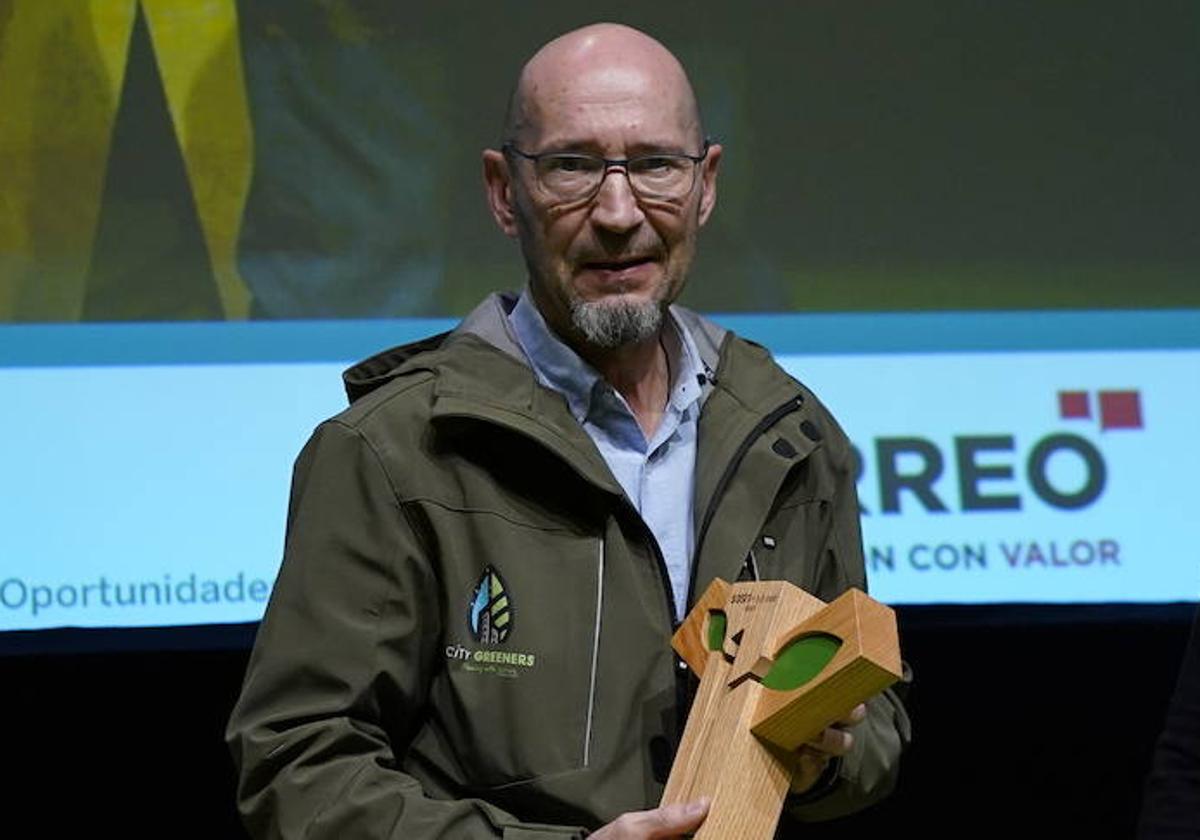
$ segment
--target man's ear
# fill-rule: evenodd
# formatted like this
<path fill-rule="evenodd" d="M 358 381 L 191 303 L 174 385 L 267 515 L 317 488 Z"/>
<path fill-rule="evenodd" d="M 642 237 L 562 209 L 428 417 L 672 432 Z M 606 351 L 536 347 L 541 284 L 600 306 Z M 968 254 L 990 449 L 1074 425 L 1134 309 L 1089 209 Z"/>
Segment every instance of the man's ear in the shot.
<path fill-rule="evenodd" d="M 484 187 L 489 208 L 497 224 L 506 235 L 514 238 L 518 235 L 512 182 L 508 162 L 502 152 L 492 149 L 485 149 L 482 154 Z"/>
<path fill-rule="evenodd" d="M 719 163 L 723 149 L 720 144 L 713 144 L 708 150 L 705 160 L 701 164 L 703 168 L 701 175 L 702 180 L 699 210 L 699 225 L 705 225 L 715 206 L 717 193 L 716 186 L 716 181 Z"/>

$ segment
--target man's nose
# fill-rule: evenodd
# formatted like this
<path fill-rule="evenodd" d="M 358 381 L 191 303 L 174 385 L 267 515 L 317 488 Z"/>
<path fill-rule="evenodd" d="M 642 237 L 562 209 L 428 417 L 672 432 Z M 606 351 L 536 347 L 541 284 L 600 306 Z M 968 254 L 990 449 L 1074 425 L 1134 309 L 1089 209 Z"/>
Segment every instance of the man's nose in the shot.
<path fill-rule="evenodd" d="M 626 169 L 614 165 L 606 171 L 592 211 L 592 220 L 598 226 L 615 233 L 625 233 L 638 226 L 644 219 L 644 214 L 635 196 Z"/>

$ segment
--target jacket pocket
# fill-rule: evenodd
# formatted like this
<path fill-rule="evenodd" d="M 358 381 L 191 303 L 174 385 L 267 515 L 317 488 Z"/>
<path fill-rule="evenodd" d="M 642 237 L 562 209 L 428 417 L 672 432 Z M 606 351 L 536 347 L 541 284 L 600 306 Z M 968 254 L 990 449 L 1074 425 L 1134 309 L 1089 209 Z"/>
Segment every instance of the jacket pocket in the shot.
<path fill-rule="evenodd" d="M 589 760 L 602 581 L 603 547 L 601 538 L 561 528 L 518 522 L 493 512 L 455 511 L 453 526 L 439 530 L 444 591 L 443 616 L 445 666 L 431 687 L 429 723 L 448 752 L 446 770 L 468 790 L 493 789 L 584 768 Z"/>

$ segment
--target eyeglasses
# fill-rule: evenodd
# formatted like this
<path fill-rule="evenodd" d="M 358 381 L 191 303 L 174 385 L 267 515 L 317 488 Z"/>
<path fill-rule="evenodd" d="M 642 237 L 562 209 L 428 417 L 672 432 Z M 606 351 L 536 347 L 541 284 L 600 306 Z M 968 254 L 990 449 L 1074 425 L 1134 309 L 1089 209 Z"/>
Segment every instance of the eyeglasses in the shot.
<path fill-rule="evenodd" d="M 533 163 L 537 185 L 541 191 L 558 203 L 571 203 L 589 201 L 597 195 L 609 171 L 615 167 L 623 169 L 636 198 L 647 200 L 676 201 L 689 194 L 694 187 L 697 169 L 707 156 L 712 142 L 706 138 L 701 154 L 695 156 L 682 153 L 656 153 L 625 159 L 610 159 L 586 153 L 526 153 L 510 142 L 503 144 L 502 149 L 506 155 L 516 155 Z"/>

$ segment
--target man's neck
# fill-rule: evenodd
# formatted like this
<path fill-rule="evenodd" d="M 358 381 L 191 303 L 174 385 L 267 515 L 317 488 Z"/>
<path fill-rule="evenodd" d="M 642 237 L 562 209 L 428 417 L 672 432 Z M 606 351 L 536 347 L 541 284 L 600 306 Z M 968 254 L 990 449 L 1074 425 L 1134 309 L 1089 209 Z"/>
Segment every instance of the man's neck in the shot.
<path fill-rule="evenodd" d="M 664 343 L 665 324 L 657 334 L 644 341 L 615 348 L 601 350 L 594 347 L 576 347 L 576 351 L 623 397 L 633 413 L 648 440 L 653 435 L 663 418 L 671 386 L 670 362 Z"/>

